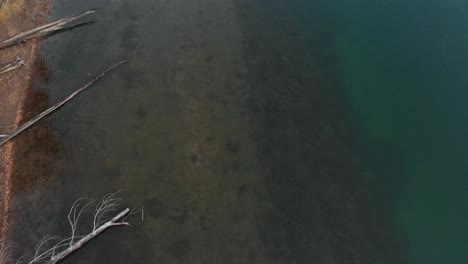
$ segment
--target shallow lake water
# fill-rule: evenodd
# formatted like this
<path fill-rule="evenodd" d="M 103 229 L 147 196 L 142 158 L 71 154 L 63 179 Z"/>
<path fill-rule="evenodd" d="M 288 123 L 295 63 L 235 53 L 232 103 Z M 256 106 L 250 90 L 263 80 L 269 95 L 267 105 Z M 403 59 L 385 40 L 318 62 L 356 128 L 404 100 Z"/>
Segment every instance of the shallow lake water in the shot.
<path fill-rule="evenodd" d="M 11 237 L 27 250 L 45 235 L 68 234 L 66 215 L 74 200 L 81 197 L 97 197 L 120 190 L 124 206 L 144 208 L 144 221 L 134 215 L 134 228 L 118 227 L 108 231 L 64 262 L 69 263 L 340 263 L 465 263 L 468 257 L 468 234 L 463 224 L 467 219 L 465 166 L 466 144 L 465 73 L 467 32 L 465 6 L 458 0 L 451 4 L 398 1 L 355 1 L 351 5 L 341 1 L 189 0 L 128 1 L 98 8 L 96 14 L 84 19 L 92 22 L 47 38 L 41 43 L 42 73 L 36 84 L 35 103 L 39 109 L 53 104 L 84 84 L 108 66 L 123 59 L 127 61 L 63 108 L 41 122 L 36 130 L 25 132 L 24 138 L 39 138 L 27 143 L 31 163 L 23 162 L 27 172 L 20 175 L 13 195 Z M 49 21 L 97 7 L 95 1 L 55 0 Z"/>

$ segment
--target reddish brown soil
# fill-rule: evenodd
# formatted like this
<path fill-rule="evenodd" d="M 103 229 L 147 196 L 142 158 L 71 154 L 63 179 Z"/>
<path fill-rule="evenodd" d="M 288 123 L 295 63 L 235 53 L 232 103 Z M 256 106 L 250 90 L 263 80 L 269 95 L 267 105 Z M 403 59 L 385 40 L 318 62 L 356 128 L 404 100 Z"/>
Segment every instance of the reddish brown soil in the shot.
<path fill-rule="evenodd" d="M 32 89 L 34 79 L 41 70 L 40 58 L 37 51 L 37 40 L 32 40 L 27 43 L 0 50 L 0 63 L 10 61 L 19 56 L 25 60 L 26 65 L 19 69 L 0 75 L 0 134 L 7 134 L 32 115 L 31 105 L 33 100 L 37 98 L 44 102 L 44 95 L 40 95 Z M 15 189 L 22 188 L 26 186 L 15 184 L 21 176 L 17 167 L 25 165 L 23 160 L 15 158 L 21 155 L 25 155 L 30 152 L 24 147 L 28 142 L 22 142 L 21 139 L 15 139 L 0 148 L 0 250 L 4 241 L 8 239 L 8 231 L 11 196 Z M 17 34 L 34 28 L 45 23 L 49 9 L 51 4 L 51 0 L 40 0 L 36 1 L 26 1 L 19 11 L 11 15 L 7 21 L 0 23 L 0 42 Z M 47 98 L 45 94 L 45 102 L 47 102 Z M 14 4 L 15 0 L 9 2 Z"/>

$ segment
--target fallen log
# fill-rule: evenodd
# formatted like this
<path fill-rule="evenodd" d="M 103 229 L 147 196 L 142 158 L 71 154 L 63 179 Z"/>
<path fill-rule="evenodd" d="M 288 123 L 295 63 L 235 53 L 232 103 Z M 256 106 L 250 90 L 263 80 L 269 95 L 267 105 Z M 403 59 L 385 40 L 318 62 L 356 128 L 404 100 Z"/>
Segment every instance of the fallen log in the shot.
<path fill-rule="evenodd" d="M 38 115 L 22 125 L 17 128 L 17 129 L 0 140 L 0 147 L 6 143 L 33 125 L 65 104 L 71 100 L 77 95 L 85 90 L 91 86 L 106 75 L 110 71 L 119 66 L 125 62 L 124 60 L 108 68 L 103 72 L 96 77 L 85 85 L 77 90 L 61 101 Z"/>
<path fill-rule="evenodd" d="M 88 242 L 103 232 L 107 229 L 111 227 L 125 225 L 129 226 L 130 224 L 124 221 L 119 221 L 123 218 L 130 213 L 130 209 L 128 207 L 110 220 L 100 226 L 90 233 L 71 245 L 71 246 L 53 256 L 47 264 L 54 264 L 62 260 L 75 251 L 81 248 L 84 244 Z"/>
<path fill-rule="evenodd" d="M 64 26 L 85 16 L 95 13 L 94 9 L 69 17 L 55 21 L 28 31 L 19 34 L 11 38 L 4 41 L 0 42 L 0 49 L 3 49 L 34 38 L 43 36 L 63 29 Z"/>
<path fill-rule="evenodd" d="M 140 212 L 137 210 L 127 208 L 114 216 L 114 214 L 120 205 L 121 199 L 117 196 L 120 192 L 107 194 L 99 201 L 89 198 L 81 198 L 75 201 L 69 211 L 67 218 L 71 228 L 71 232 L 69 236 L 62 238 L 54 236 L 50 236 L 46 237 L 37 243 L 34 254 L 26 254 L 19 258 L 15 263 L 20 263 L 37 264 L 41 263 L 46 264 L 55 264 L 63 260 L 68 256 L 82 247 L 88 242 L 96 237 L 111 227 L 124 226 L 132 226 L 126 219 L 132 215 Z M 84 235 L 80 235 L 79 231 L 82 224 L 80 219 L 83 213 L 89 210 L 93 206 L 95 207 L 92 219 L 93 228 Z M 9 243 L 2 249 L 0 247 L 0 256 L 4 259 L 10 259 L 13 254 L 13 250 Z M 5 264 L 11 262 L 5 261 L 0 261 L 0 264 Z M 141 211 L 142 216 L 143 218 L 143 211 Z"/>
<path fill-rule="evenodd" d="M 16 60 L 12 61 L 2 64 L 0 64 L 0 74 L 2 74 L 19 68 L 24 65 L 25 65 L 24 60 L 18 57 L 17 56 Z"/>

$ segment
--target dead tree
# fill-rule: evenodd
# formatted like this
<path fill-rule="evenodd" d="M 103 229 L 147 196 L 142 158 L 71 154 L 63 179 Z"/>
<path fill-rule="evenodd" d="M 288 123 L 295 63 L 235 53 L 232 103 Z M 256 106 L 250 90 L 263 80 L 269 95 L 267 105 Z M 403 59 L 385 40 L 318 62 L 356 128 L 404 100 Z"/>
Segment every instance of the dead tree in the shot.
<path fill-rule="evenodd" d="M 70 225 L 70 235 L 64 238 L 52 237 L 47 237 L 43 239 L 37 244 L 33 255 L 24 255 L 14 263 L 18 264 L 22 263 L 33 264 L 54 264 L 59 262 L 85 245 L 86 243 L 95 238 L 100 234 L 112 227 L 125 226 L 131 226 L 127 220 L 128 216 L 141 212 L 143 221 L 143 210 L 138 211 L 127 208 L 116 214 L 117 210 L 120 205 L 121 199 L 117 196 L 119 192 L 105 195 L 100 201 L 88 198 L 81 198 L 75 201 L 68 214 L 67 219 Z M 94 211 L 92 229 L 88 234 L 82 235 L 76 233 L 80 223 L 80 219 L 83 213 L 94 205 Z M 0 250 L 0 264 L 6 264 L 11 262 L 14 248 L 13 244 L 9 243 Z"/>
<path fill-rule="evenodd" d="M 56 21 L 33 29 L 19 34 L 11 38 L 4 41 L 0 42 L 0 50 L 28 40 L 34 38 L 44 36 L 63 29 L 64 27 L 72 22 L 77 20 L 87 15 L 95 13 L 94 9 L 69 17 L 62 19 Z"/>
<path fill-rule="evenodd" d="M 50 114 L 71 100 L 76 96 L 91 86 L 106 75 L 108 72 L 124 63 L 126 61 L 122 61 L 110 67 L 96 77 L 85 85 L 77 90 L 61 101 L 38 115 L 27 122 L 20 126 L 15 130 L 9 134 L 0 136 L 0 146 L 4 145 L 4 144 L 18 135 L 39 121 L 46 116 Z"/>

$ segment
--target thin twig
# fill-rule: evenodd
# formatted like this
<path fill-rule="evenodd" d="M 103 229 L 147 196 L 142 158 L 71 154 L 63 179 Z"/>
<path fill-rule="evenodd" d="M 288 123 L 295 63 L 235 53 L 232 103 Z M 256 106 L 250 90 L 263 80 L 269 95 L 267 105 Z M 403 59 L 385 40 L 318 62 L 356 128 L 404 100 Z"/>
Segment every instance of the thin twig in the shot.
<path fill-rule="evenodd" d="M 68 102 L 80 93 L 91 86 L 106 75 L 110 71 L 119 66 L 125 62 L 124 60 L 110 67 L 96 77 L 91 81 L 82 87 L 77 90 L 66 98 L 55 105 L 49 108 L 40 114 L 24 124 L 20 126 L 6 137 L 0 140 L 0 146 L 4 145 L 7 142 L 15 137 L 19 134 L 27 129 L 46 116 L 50 114 Z"/>
<path fill-rule="evenodd" d="M 15 244 L 7 241 L 3 244 L 0 244 L 0 246 L 3 248 L 0 248 L 0 264 L 6 264 L 12 261 L 13 259 L 12 260 L 13 251 L 14 251 L 16 247 Z"/>
<path fill-rule="evenodd" d="M 69 245 L 71 248 L 72 244 L 73 246 L 74 238 L 76 238 L 76 235 L 75 235 L 78 224 L 78 222 L 82 213 L 86 208 L 94 203 L 94 200 L 89 198 L 80 198 L 74 203 L 68 215 L 68 220 L 70 224 L 71 230 L 71 237 Z M 80 208 L 80 204 L 77 203 L 83 200 L 87 200 L 89 201 Z M 77 213 L 78 209 L 79 211 L 77 215 Z"/>

